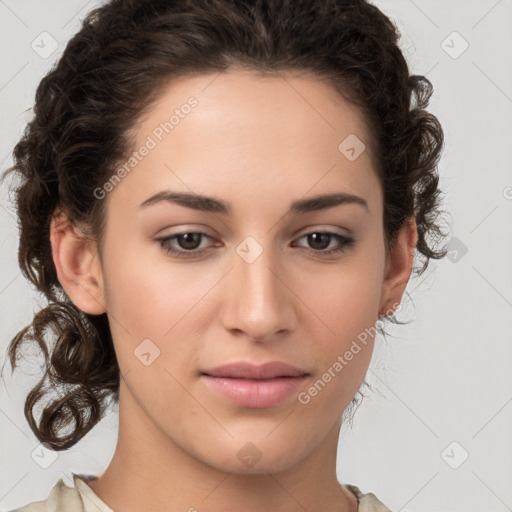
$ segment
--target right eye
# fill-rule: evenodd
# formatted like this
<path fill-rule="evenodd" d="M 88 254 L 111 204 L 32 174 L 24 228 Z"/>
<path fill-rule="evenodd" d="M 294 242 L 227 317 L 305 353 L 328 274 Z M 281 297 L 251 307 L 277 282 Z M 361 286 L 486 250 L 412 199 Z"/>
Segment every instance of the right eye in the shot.
<path fill-rule="evenodd" d="M 197 250 L 200 245 L 204 237 L 211 238 L 210 236 L 202 232 L 184 232 L 157 239 L 163 250 L 168 254 L 174 255 L 178 257 L 190 257 L 199 256 L 205 253 L 206 249 Z M 177 244 L 179 248 L 175 248 Z"/>

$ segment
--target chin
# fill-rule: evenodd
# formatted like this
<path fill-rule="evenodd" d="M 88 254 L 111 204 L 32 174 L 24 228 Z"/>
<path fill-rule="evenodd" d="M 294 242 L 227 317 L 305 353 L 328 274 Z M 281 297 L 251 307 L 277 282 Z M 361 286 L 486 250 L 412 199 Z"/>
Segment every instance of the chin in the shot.
<path fill-rule="evenodd" d="M 300 462 L 302 454 L 293 449 L 293 444 L 289 443 L 279 443 L 281 446 L 272 446 L 272 444 L 267 442 L 265 447 L 261 447 L 261 443 L 259 444 L 248 441 L 240 443 L 240 448 L 233 450 L 219 448 L 223 453 L 216 454 L 209 453 L 209 460 L 202 458 L 203 462 L 212 467 L 220 471 L 240 475 L 265 475 L 269 473 L 277 473 L 285 471 L 291 468 Z M 283 452 L 283 446 L 286 446 L 287 451 Z"/>

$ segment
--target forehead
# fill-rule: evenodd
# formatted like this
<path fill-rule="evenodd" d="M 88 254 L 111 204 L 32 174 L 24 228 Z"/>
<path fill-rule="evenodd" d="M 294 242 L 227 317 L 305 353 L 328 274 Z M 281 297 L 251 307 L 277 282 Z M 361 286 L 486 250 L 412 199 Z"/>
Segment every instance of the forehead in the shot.
<path fill-rule="evenodd" d="M 221 73 L 212 73 L 196 76 L 184 76 L 171 81 L 161 89 L 159 96 L 136 127 L 136 142 L 142 143 L 145 136 L 156 131 L 156 136 L 169 134 L 165 131 L 159 134 L 158 126 L 174 117 L 171 128 L 173 132 L 184 131 L 180 124 L 192 125 L 198 135 L 203 129 L 208 139 L 225 133 L 252 130 L 259 140 L 264 139 L 267 132 L 269 139 L 277 128 L 287 128 L 281 135 L 281 139 L 291 139 L 296 136 L 308 137 L 312 140 L 330 134 L 328 142 L 341 140 L 353 133 L 370 143 L 367 123 L 359 109 L 344 98 L 327 82 L 314 75 L 303 73 L 281 72 L 271 75 L 249 70 L 232 69 Z M 190 113 L 193 120 L 186 123 L 181 123 Z M 190 110 L 187 105 L 192 99 L 196 105 Z M 274 129 L 265 132 L 265 127 Z"/>
<path fill-rule="evenodd" d="M 129 194 L 143 200 L 142 195 L 153 193 L 166 182 L 168 188 L 225 195 L 226 186 L 232 186 L 232 191 L 250 188 L 252 193 L 289 193 L 295 197 L 305 196 L 310 188 L 314 192 L 324 192 L 343 181 L 345 191 L 361 195 L 368 182 L 377 183 L 370 152 L 369 134 L 364 118 L 358 109 L 347 101 L 330 85 L 312 76 L 282 73 L 276 76 L 263 76 L 255 71 L 233 71 L 183 77 L 169 82 L 132 131 L 135 153 L 145 146 L 152 147 L 134 166 L 121 191 L 115 191 L 119 195 Z M 347 149 L 357 151 L 355 160 Z"/>

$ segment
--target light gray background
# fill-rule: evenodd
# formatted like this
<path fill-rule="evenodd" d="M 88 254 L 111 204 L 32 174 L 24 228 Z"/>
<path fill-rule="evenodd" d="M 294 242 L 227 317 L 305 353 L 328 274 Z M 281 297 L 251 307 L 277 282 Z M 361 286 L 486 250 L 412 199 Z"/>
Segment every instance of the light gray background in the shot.
<path fill-rule="evenodd" d="M 380 0 L 376 4 L 393 19 L 403 33 L 402 45 L 414 73 L 427 75 L 436 88 L 430 110 L 438 116 L 446 133 L 446 148 L 440 165 L 441 187 L 446 194 L 446 207 L 452 214 L 453 248 L 467 246 L 467 254 L 458 253 L 432 266 L 420 280 L 412 280 L 407 287 L 415 303 L 406 302 L 399 320 L 412 319 L 410 326 L 394 328 L 388 342 L 379 337 L 367 379 L 377 391 L 366 398 L 356 414 L 353 430 L 343 429 L 339 445 L 338 476 L 341 482 L 357 484 L 363 492 L 373 492 L 394 511 L 512 511 L 512 338 L 512 174 L 511 170 L 512 102 L 512 0 L 477 0 Z M 0 158 L 2 171 L 12 164 L 11 151 L 28 120 L 37 84 L 61 54 L 68 39 L 78 30 L 81 19 L 98 1 L 0 0 L 1 75 L 0 80 L 1 137 Z M 6 364 L 6 381 L 0 384 L 0 510 L 8 510 L 45 497 L 61 475 L 70 486 L 69 471 L 98 474 L 106 468 L 115 449 L 117 418 L 113 413 L 74 448 L 64 452 L 45 470 L 30 456 L 39 446 L 23 415 L 23 399 L 38 379 L 35 363 L 31 375 L 17 372 L 12 377 Z M 16 221 L 4 185 L 0 201 L 0 308 L 1 314 L 0 365 L 4 360 L 7 344 L 43 304 L 18 271 Z M 60 44 L 54 53 L 44 60 L 30 45 L 45 30 Z M 455 470 L 451 466 L 459 464 L 467 451 L 469 458 Z M 470 45 L 460 56 L 464 42 L 455 31 Z"/>

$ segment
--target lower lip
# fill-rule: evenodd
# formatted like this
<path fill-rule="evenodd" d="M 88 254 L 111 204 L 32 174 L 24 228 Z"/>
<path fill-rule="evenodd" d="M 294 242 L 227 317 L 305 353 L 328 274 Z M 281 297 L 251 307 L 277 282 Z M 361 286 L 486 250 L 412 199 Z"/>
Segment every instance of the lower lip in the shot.
<path fill-rule="evenodd" d="M 260 408 L 266 408 L 276 406 L 295 392 L 306 380 L 308 376 L 292 377 L 282 377 L 264 380 L 256 380 L 214 377 L 207 375 L 202 375 L 208 386 L 241 407 Z"/>

